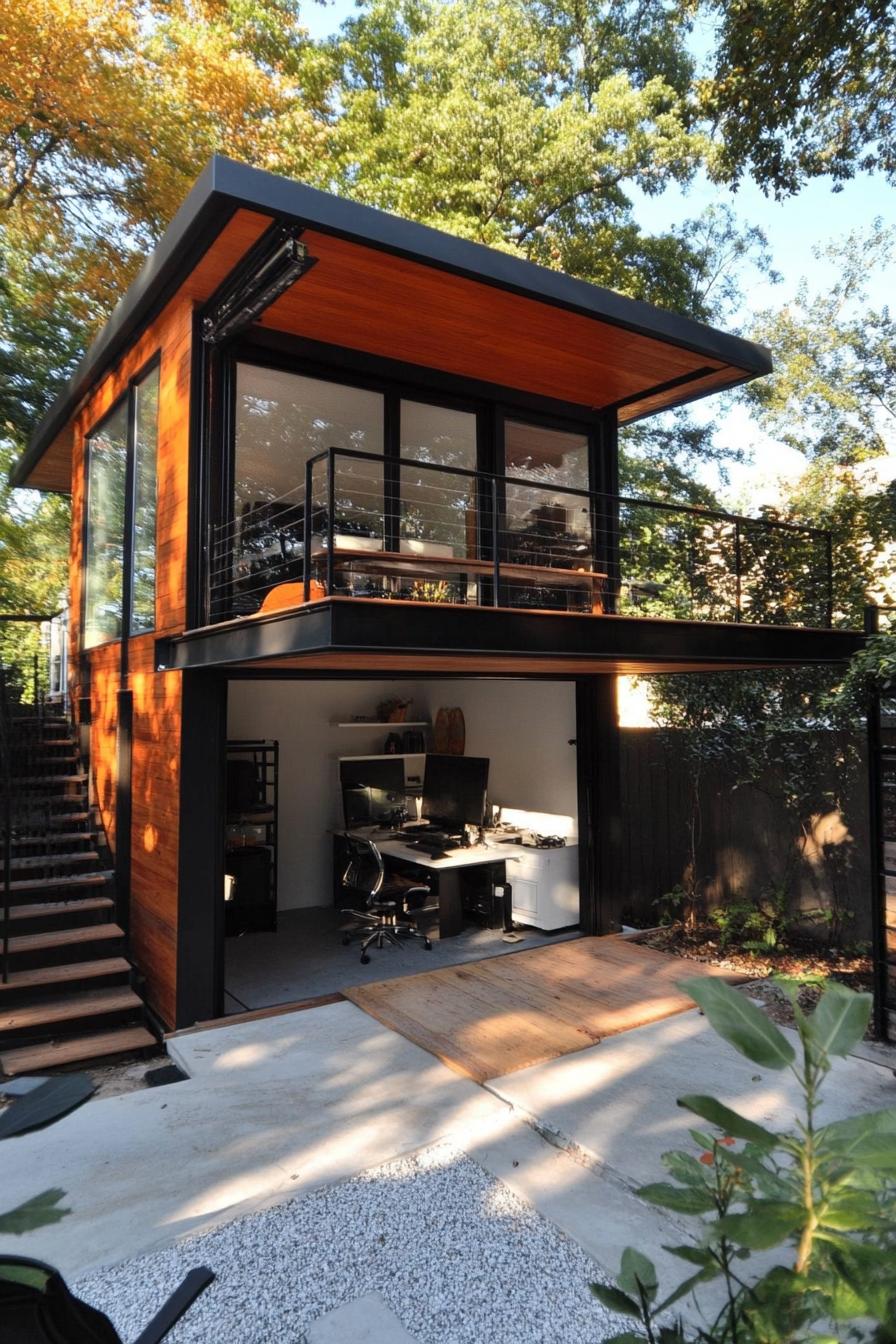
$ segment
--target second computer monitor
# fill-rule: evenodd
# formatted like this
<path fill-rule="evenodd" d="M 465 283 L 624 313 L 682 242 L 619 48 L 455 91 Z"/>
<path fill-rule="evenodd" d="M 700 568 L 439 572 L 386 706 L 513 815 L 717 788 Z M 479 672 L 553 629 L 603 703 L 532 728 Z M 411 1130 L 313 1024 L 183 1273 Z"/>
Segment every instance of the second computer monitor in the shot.
<path fill-rule="evenodd" d="M 489 771 L 489 758 L 427 754 L 425 761 L 422 814 L 425 819 L 449 830 L 459 830 L 465 825 L 479 825 L 483 823 Z"/>
<path fill-rule="evenodd" d="M 340 774 L 346 827 L 376 824 L 394 824 L 400 820 L 407 803 L 403 757 L 395 756 L 340 761 Z"/>

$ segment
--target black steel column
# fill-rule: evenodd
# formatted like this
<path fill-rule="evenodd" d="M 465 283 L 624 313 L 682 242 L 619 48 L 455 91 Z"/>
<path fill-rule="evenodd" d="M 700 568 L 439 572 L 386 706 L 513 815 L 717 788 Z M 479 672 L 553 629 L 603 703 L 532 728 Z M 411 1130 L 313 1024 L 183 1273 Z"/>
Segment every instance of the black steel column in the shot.
<path fill-rule="evenodd" d="M 133 725 L 133 694 L 130 689 L 120 688 L 117 693 L 116 793 L 115 798 L 115 853 L 114 862 L 116 897 L 116 921 L 127 933 L 130 925 L 132 826 L 132 747 Z"/>
<path fill-rule="evenodd" d="M 221 1015 L 223 1008 L 223 914 L 226 716 L 227 680 L 213 672 L 186 672 L 182 680 L 178 888 L 176 1028 Z"/>
<path fill-rule="evenodd" d="M 576 682 L 576 738 L 578 773 L 580 918 L 583 931 L 590 934 L 605 934 L 618 930 L 622 908 L 625 902 L 624 877 L 621 858 L 622 844 L 620 737 L 617 708 L 615 676 L 604 674 L 579 678 Z"/>
<path fill-rule="evenodd" d="M 882 778 L 884 769 L 884 753 L 881 729 L 881 696 L 875 689 L 869 696 L 866 714 L 871 898 L 872 965 L 873 969 L 873 1022 L 875 1034 L 879 1040 L 889 1040 L 889 1000 L 886 900 L 886 891 L 888 874 L 885 853 L 885 835 Z M 865 631 L 870 636 L 879 632 L 879 609 L 873 605 L 865 608 Z"/>

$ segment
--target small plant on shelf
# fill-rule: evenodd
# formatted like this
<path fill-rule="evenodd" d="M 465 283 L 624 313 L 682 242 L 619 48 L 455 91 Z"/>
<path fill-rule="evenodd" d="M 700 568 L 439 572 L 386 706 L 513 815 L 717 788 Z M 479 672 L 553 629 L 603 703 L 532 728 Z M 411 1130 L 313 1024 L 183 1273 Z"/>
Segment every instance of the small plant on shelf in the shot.
<path fill-rule="evenodd" d="M 665 1248 L 690 1266 L 691 1274 L 672 1292 L 661 1296 L 655 1266 L 642 1252 L 627 1248 L 614 1287 L 593 1283 L 591 1292 L 608 1308 L 638 1323 L 606 1344 L 782 1344 L 836 1344 L 842 1340 L 892 1344 L 896 1339 L 896 1109 L 885 1109 L 819 1125 L 820 1092 L 834 1057 L 847 1055 L 865 1034 L 872 999 L 830 982 L 810 1017 L 793 1001 L 799 1049 L 743 994 L 718 980 L 699 978 L 682 982 L 718 1034 L 759 1068 L 791 1072 L 802 1094 L 803 1111 L 793 1132 L 772 1132 L 707 1095 L 680 1096 L 678 1103 L 718 1132 L 690 1131 L 700 1153 L 668 1152 L 662 1158 L 672 1180 L 641 1187 L 642 1199 L 675 1213 L 703 1219 L 695 1241 Z M 673 1306 L 712 1279 L 722 1281 L 722 1308 L 692 1327 L 670 1315 Z M 745 1266 L 755 1252 L 778 1251 L 778 1263 L 758 1277 L 747 1277 Z"/>
<path fill-rule="evenodd" d="M 382 723 L 401 723 L 406 721 L 408 709 L 413 700 L 395 697 L 383 701 L 377 707 L 377 720 Z"/>

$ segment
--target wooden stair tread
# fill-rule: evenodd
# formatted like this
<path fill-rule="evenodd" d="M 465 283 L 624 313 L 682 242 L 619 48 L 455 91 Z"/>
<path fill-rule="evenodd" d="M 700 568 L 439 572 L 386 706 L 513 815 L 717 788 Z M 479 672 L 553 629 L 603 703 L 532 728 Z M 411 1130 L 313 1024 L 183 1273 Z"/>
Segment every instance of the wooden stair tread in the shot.
<path fill-rule="evenodd" d="M 24 869 L 46 867 L 61 864 L 99 862 L 99 853 L 93 850 L 84 850 L 69 852 L 55 852 L 51 854 L 28 856 L 12 859 L 11 863 L 12 869 Z"/>
<path fill-rule="evenodd" d="M 8 949 L 11 955 L 61 947 L 71 944 L 87 943 L 125 937 L 123 931 L 117 924 L 109 923 L 83 926 L 34 934 L 20 935 L 8 938 Z"/>
<path fill-rule="evenodd" d="M 122 1012 L 143 1007 L 141 999 L 129 986 L 118 986 L 75 993 L 64 998 L 54 999 L 13 1008 L 4 1013 L 0 1013 L 0 1031 L 13 1031 L 114 1012 Z"/>
<path fill-rule="evenodd" d="M 9 913 L 10 920 L 17 920 L 50 917 L 68 913 L 77 913 L 114 908 L 114 901 L 108 897 L 90 897 L 87 898 L 56 902 L 43 902 L 11 906 Z"/>
<path fill-rule="evenodd" d="M 132 1027 L 96 1034 L 69 1038 L 34 1046 L 22 1047 L 0 1054 L 0 1073 L 10 1076 L 112 1055 L 156 1047 L 156 1038 L 144 1027 Z"/>
<path fill-rule="evenodd" d="M 102 870 L 97 872 L 46 878 L 23 879 L 18 881 L 12 881 L 9 886 L 10 894 L 66 888 L 107 885 L 114 875 L 112 870 Z M 0 882 L 0 896 L 6 891 L 6 885 Z"/>
<path fill-rule="evenodd" d="M 86 979 L 98 979 L 106 976 L 129 973 L 131 969 L 130 963 L 124 958 L 117 955 L 105 958 L 62 965 L 10 971 L 7 982 L 0 981 L 0 993 L 25 989 L 34 989 Z"/>

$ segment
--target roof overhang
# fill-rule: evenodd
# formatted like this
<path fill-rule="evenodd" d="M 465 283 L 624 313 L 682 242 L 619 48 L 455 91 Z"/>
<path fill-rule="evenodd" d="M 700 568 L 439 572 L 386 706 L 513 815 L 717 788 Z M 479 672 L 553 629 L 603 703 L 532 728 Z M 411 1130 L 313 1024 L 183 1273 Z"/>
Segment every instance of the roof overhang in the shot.
<path fill-rule="evenodd" d="M 37 429 L 12 475 L 13 484 L 62 489 L 58 471 L 41 473 L 40 462 L 52 445 L 62 455 L 71 420 L 85 397 L 220 240 L 238 211 L 246 222 L 246 252 L 272 217 L 300 224 L 304 241 L 318 264 L 264 314 L 261 325 L 315 340 L 360 348 L 372 353 L 472 377 L 486 373 L 491 382 L 600 410 L 615 410 L 621 422 L 628 422 L 772 371 L 771 358 L 763 347 L 695 321 L 495 250 L 221 157 L 214 157 L 202 172 L 165 234 Z"/>
<path fill-rule="evenodd" d="M 568 676 L 572 675 L 727 671 L 767 667 L 844 663 L 864 644 L 864 634 L 854 631 L 585 615 L 345 598 L 336 598 L 261 617 L 235 620 L 189 632 L 157 645 L 157 667 L 184 671 L 215 668 L 250 674 L 342 672 L 346 675 L 383 673 Z"/>

